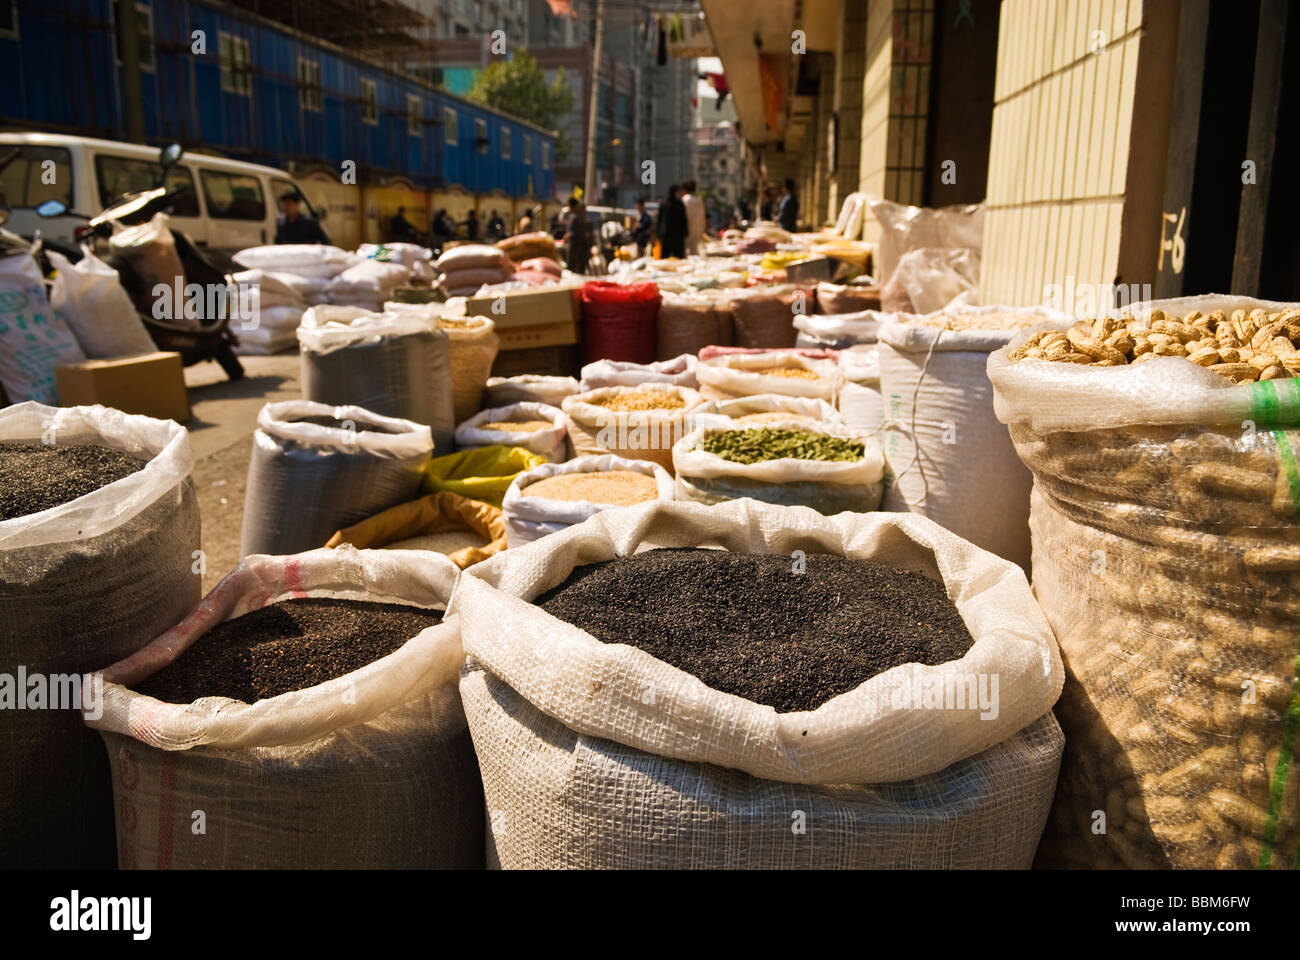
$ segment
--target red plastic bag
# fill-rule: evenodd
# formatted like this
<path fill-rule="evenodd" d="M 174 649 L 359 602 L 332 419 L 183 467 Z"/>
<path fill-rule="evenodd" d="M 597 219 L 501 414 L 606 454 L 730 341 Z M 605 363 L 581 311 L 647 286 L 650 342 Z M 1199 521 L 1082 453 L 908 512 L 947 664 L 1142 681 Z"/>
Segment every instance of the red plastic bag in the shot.
<path fill-rule="evenodd" d="M 583 284 L 580 294 L 583 330 L 583 364 L 603 359 L 651 364 L 655 359 L 656 337 L 656 321 L 661 299 L 657 285 L 650 282 L 620 284 L 603 281 L 589 281 Z"/>

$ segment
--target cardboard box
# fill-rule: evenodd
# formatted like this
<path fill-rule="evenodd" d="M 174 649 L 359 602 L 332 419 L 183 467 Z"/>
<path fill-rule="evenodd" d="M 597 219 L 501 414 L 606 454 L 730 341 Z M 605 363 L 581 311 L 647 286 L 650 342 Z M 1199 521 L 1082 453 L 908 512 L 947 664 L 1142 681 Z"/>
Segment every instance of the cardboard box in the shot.
<path fill-rule="evenodd" d="M 572 345 L 579 342 L 579 329 L 576 321 L 563 321 L 533 326 L 509 327 L 497 330 L 500 351 L 509 351 L 554 346 Z"/>
<path fill-rule="evenodd" d="M 575 324 L 579 321 L 578 288 L 549 286 L 530 290 L 513 291 L 493 296 L 477 297 L 467 300 L 466 314 L 484 316 L 493 320 L 498 334 L 508 329 L 522 327 L 534 328 L 547 325 Z"/>
<path fill-rule="evenodd" d="M 577 376 L 581 366 L 578 348 L 574 346 L 553 346 L 531 349 L 503 351 L 498 354 L 491 371 L 492 376 L 511 377 L 529 373 L 552 376 Z"/>
<path fill-rule="evenodd" d="M 100 359 L 56 367 L 56 382 L 60 405 L 67 406 L 102 404 L 125 412 L 184 423 L 191 417 L 180 353 L 173 352 L 155 352 L 110 359 Z"/>

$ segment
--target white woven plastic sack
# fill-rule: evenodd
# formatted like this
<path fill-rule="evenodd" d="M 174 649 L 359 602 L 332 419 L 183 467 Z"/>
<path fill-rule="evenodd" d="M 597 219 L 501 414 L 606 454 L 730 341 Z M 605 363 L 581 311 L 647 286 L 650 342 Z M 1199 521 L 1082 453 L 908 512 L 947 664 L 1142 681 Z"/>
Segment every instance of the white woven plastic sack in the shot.
<path fill-rule="evenodd" d="M 545 457 L 554 464 L 567 459 L 568 432 L 566 416 L 560 408 L 542 404 L 525 402 L 483 410 L 458 426 L 455 435 L 457 449 L 463 449 L 496 445 L 522 447 Z M 488 429 L 484 425 L 488 423 L 525 421 L 542 420 L 550 422 L 550 427 L 525 432 Z"/>
<path fill-rule="evenodd" d="M 354 406 L 334 407 L 305 400 L 266 404 L 259 413 L 247 479 L 240 555 L 296 553 L 322 546 L 335 531 L 418 496 L 424 468 L 434 447 L 428 426 L 385 416 Z M 342 424 L 338 427 L 305 421 L 311 418 L 327 418 Z"/>
<path fill-rule="evenodd" d="M 470 868 L 483 864 L 481 786 L 455 684 L 463 656 L 457 622 L 450 618 L 417 634 L 390 655 L 324 684 L 249 704 L 221 697 L 205 697 L 188 704 L 164 703 L 130 689 L 171 662 L 216 625 L 274 602 L 311 595 L 444 608 L 460 573 L 447 559 L 424 551 L 359 551 L 348 546 L 285 557 L 253 556 L 241 563 L 176 627 L 105 671 L 103 716 L 86 718 L 87 725 L 101 732 L 113 772 L 120 867 L 129 869 L 366 868 Z M 194 832 L 191 810 L 203 810 L 205 832 Z"/>
<path fill-rule="evenodd" d="M 985 204 L 955 205 L 937 208 L 927 208 L 905 205 L 882 199 L 869 200 L 872 216 L 880 223 L 881 233 L 875 256 L 879 279 L 883 283 L 890 279 L 901 257 L 909 251 L 924 248 L 967 248 L 978 256 L 982 251 L 983 231 L 985 216 Z"/>
<path fill-rule="evenodd" d="M 0 441 L 67 444 L 99 443 L 148 460 L 141 470 L 75 500 L 31 515 L 0 521 L 0 674 L 15 677 L 21 667 L 31 677 L 53 678 L 87 674 L 130 654 L 181 619 L 199 598 L 200 519 L 197 497 L 189 476 L 194 462 L 187 431 L 175 423 L 130 415 L 101 406 L 60 408 L 22 402 L 0 411 Z M 0 868 L 103 869 L 114 865 L 110 772 L 101 745 L 85 730 L 75 701 L 59 709 L 3 709 L 0 740 Z M 82 685 L 89 706 L 103 701 Z"/>
<path fill-rule="evenodd" d="M 601 473 L 618 470 L 644 474 L 655 479 L 658 489 L 656 499 L 666 501 L 675 499 L 673 478 L 658 464 L 642 460 L 631 460 L 612 455 L 582 456 L 563 463 L 544 464 L 516 476 L 505 494 L 502 507 L 508 546 L 514 548 L 568 528 L 584 521 L 596 513 L 619 507 L 585 500 L 577 501 L 556 500 L 538 496 L 524 496 L 524 489 L 534 483 L 555 476 L 579 473 Z"/>
<path fill-rule="evenodd" d="M 842 351 L 839 356 L 838 362 L 843 380 L 838 399 L 838 409 L 846 425 L 852 428 L 873 432 L 881 427 L 885 414 L 885 406 L 880 387 L 880 368 L 878 347 L 874 345 L 858 345 Z"/>
<path fill-rule="evenodd" d="M 301 277 L 333 278 L 361 260 L 356 255 L 337 247 L 319 244 L 275 244 L 244 249 L 235 254 L 232 259 L 244 268 L 296 274 Z"/>
<path fill-rule="evenodd" d="M 1298 589 L 1300 578 L 1300 379 L 1288 378 L 1239 385 L 1183 358 L 1171 357 L 1112 367 L 1006 359 L 1021 338 L 988 359 L 996 410 L 1034 478 L 1030 517 L 1034 590 L 1061 645 L 1068 678 L 1057 711 L 1068 738 L 1061 782 L 1038 861 L 1049 867 L 1148 869 L 1294 869 L 1300 865 L 1300 757 L 1296 756 Z M 1229 296 L 1204 296 L 1143 304 L 1177 321 L 1193 310 L 1250 323 L 1249 310 L 1300 312 L 1300 306 Z M 1105 833 L 1088 829 L 1098 808 L 1107 814 Z"/>
<path fill-rule="evenodd" d="M 585 365 L 581 370 L 581 381 L 584 391 L 612 386 L 635 386 L 645 383 L 666 383 L 695 389 L 697 385 L 695 370 L 697 362 L 695 355 L 683 354 L 674 358 L 647 364 L 604 359 Z"/>
<path fill-rule="evenodd" d="M 184 269 L 170 227 L 170 216 L 160 211 L 147 222 L 116 230 L 108 242 L 115 255 L 127 262 L 140 280 L 140 288 L 135 306 L 141 312 L 173 324 L 196 329 L 202 324 L 196 306 L 187 296 L 182 303 L 174 298 L 169 310 L 165 310 L 159 315 L 158 307 L 163 301 L 155 293 L 160 284 L 172 290 L 179 283 L 183 285 L 185 281 Z"/>
<path fill-rule="evenodd" d="M 874 344 L 878 338 L 878 328 L 884 315 L 874 310 L 865 310 L 861 312 L 831 315 L 819 314 L 801 315 L 794 317 L 794 326 L 799 332 L 795 346 L 802 348 L 843 349 L 859 344 Z"/>
<path fill-rule="evenodd" d="M 760 394 L 727 400 L 708 400 L 695 410 L 692 417 L 692 423 L 698 426 L 713 425 L 725 426 L 734 421 L 747 417 L 760 418 L 766 421 L 788 419 L 830 424 L 840 424 L 843 419 L 833 406 L 821 399 L 785 396 L 777 394 Z"/>
<path fill-rule="evenodd" d="M 701 392 L 706 398 L 722 400 L 768 393 L 822 399 L 833 405 L 839 385 L 839 373 L 835 361 L 808 358 L 796 353 L 785 351 L 771 351 L 758 354 L 724 354 L 700 362 L 695 369 Z M 819 377 L 815 380 L 766 374 L 759 371 L 776 367 L 797 367 L 813 372 Z"/>
<path fill-rule="evenodd" d="M 47 298 L 40 271 L 32 253 L 21 253 L 0 258 L 0 382 L 10 402 L 33 401 L 56 404 L 58 400 L 55 378 L 55 366 L 82 362 L 86 357 L 69 327 L 53 310 Z"/>
<path fill-rule="evenodd" d="M 495 323 L 487 317 L 464 315 L 464 299 L 454 306 L 446 304 L 408 304 L 389 301 L 384 304 L 384 313 L 414 312 L 431 313 L 437 318 L 437 326 L 449 336 L 455 419 L 458 424 L 467 420 L 481 408 L 486 383 L 499 350 L 499 338 L 495 331 Z"/>
<path fill-rule="evenodd" d="M 828 515 L 846 511 L 865 512 L 877 510 L 881 501 L 884 460 L 878 440 L 833 424 L 816 424 L 794 419 L 763 424 L 702 425 L 685 436 L 673 448 L 677 499 L 713 504 L 746 497 L 783 506 L 806 506 Z M 861 459 L 853 461 L 827 461 L 784 458 L 749 464 L 739 463 L 696 448 L 708 436 L 722 431 L 765 428 L 794 429 L 859 441 L 864 445 Z"/>
<path fill-rule="evenodd" d="M 649 383 L 635 386 L 601 388 L 566 397 L 561 407 L 568 418 L 569 439 L 575 456 L 612 454 L 629 459 L 653 461 L 671 472 L 673 445 L 689 431 L 691 413 L 703 403 L 703 397 L 693 389 L 662 383 Z M 681 408 L 620 412 L 599 405 L 614 395 L 643 392 L 671 394 L 684 403 Z"/>
<path fill-rule="evenodd" d="M 886 482 L 883 510 L 919 512 L 974 543 L 1029 570 L 1028 506 L 1031 476 L 1016 454 L 1006 429 L 993 412 L 992 385 L 985 371 L 989 354 L 1015 338 L 1022 331 L 945 331 L 916 324 L 901 314 L 885 322 L 880 329 L 879 366 L 886 421 L 884 445 L 890 476 Z M 1007 313 L 1044 318 L 1042 322 L 1061 325 L 1060 315 L 1043 308 L 964 308 L 963 314 Z"/>
<path fill-rule="evenodd" d="M 715 507 L 657 502 L 598 514 L 577 527 L 502 553 L 464 572 L 449 610 L 460 617 L 467 658 L 460 689 L 481 767 L 490 821 L 489 864 L 509 868 L 952 868 L 1027 867 L 1033 857 L 1055 784 L 1063 737 L 1049 711 L 1061 688 L 1062 669 L 1054 640 L 1020 570 L 918 517 L 844 514 L 834 517 L 747 501 Z M 606 644 L 528 602 L 566 579 L 574 567 L 658 547 L 720 547 L 742 553 L 828 553 L 872 560 L 925 574 L 943 583 L 976 641 L 963 659 L 933 667 L 897 666 L 812 711 L 786 713 L 711 689 L 694 677 L 628 645 Z M 901 694 L 914 688 L 951 689 L 978 675 L 999 677 L 997 717 L 966 709 L 911 709 Z M 806 834 L 791 830 L 796 810 L 805 813 Z"/>
<path fill-rule="evenodd" d="M 74 264 L 56 251 L 48 251 L 47 256 L 57 272 L 50 294 L 50 305 L 67 324 L 88 359 L 117 357 L 152 352 L 156 349 L 116 271 L 93 254 L 89 247 L 83 247 L 83 258 Z"/>
<path fill-rule="evenodd" d="M 537 402 L 561 407 L 566 397 L 582 392 L 582 386 L 576 378 L 568 377 L 526 374 L 507 378 L 491 377 L 487 380 L 483 401 L 486 406 L 503 406 L 518 402 Z"/>

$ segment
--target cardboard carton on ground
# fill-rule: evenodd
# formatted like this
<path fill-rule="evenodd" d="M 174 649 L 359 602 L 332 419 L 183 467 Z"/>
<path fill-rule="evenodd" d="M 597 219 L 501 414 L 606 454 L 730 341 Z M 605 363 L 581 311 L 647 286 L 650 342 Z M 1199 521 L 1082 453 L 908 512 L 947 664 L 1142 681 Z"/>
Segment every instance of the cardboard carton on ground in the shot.
<path fill-rule="evenodd" d="M 180 353 L 173 352 L 155 352 L 115 358 L 90 360 L 56 367 L 56 383 L 60 404 L 66 406 L 102 404 L 125 412 L 185 423 L 191 416 Z"/>

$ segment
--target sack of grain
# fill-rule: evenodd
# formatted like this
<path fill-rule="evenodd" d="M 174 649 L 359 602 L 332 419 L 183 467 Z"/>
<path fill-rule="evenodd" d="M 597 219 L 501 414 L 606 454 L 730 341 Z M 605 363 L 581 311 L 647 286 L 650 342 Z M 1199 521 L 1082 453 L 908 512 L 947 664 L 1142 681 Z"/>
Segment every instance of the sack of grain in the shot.
<path fill-rule="evenodd" d="M 769 424 L 778 420 L 786 421 L 793 420 L 820 423 L 838 424 L 842 422 L 841 416 L 834 407 L 822 399 L 785 396 L 778 394 L 760 394 L 726 400 L 708 400 L 694 411 L 693 422 L 699 425 L 712 424 L 715 416 L 720 424 L 724 421 L 734 421 L 743 424 Z"/>
<path fill-rule="evenodd" d="M 183 302 L 175 302 L 169 294 L 165 301 L 154 293 L 159 284 L 171 292 L 178 283 L 185 285 L 185 273 L 170 227 L 170 217 L 161 211 L 144 223 L 118 230 L 108 241 L 113 254 L 129 265 L 139 285 L 129 291 L 138 312 L 181 327 L 197 328 L 202 324 L 198 312 L 187 296 Z M 168 303 L 171 309 L 154 309 Z"/>
<path fill-rule="evenodd" d="M 544 231 L 537 231 L 528 233 L 515 235 L 498 241 L 496 246 L 505 253 L 513 262 L 520 263 L 535 258 L 542 257 L 552 259 L 556 258 L 557 248 L 554 238 Z"/>
<path fill-rule="evenodd" d="M 874 344 L 854 346 L 840 352 L 838 360 L 842 380 L 837 402 L 839 411 L 846 425 L 856 429 L 873 432 L 879 429 L 883 422 L 885 414 L 885 405 L 881 390 L 878 347 Z"/>
<path fill-rule="evenodd" d="M 526 402 L 485 409 L 458 426 L 455 435 L 455 443 L 459 450 L 495 445 L 521 447 L 532 451 L 555 463 L 567 460 L 567 419 L 560 408 L 538 403 Z"/>
<path fill-rule="evenodd" d="M 796 344 L 799 348 L 818 348 L 839 350 L 860 344 L 873 344 L 877 342 L 879 325 L 885 315 L 874 309 L 861 312 L 830 316 L 817 314 L 795 316 L 794 323 L 797 331 Z"/>
<path fill-rule="evenodd" d="M 884 458 L 877 439 L 834 424 L 819 424 L 791 418 L 766 422 L 711 424 L 706 422 L 681 439 L 673 448 L 677 499 L 712 504 L 746 497 L 783 506 L 806 506 L 828 515 L 845 511 L 868 512 L 880 506 Z"/>
<path fill-rule="evenodd" d="M 734 317 L 733 339 L 736 346 L 751 348 L 786 348 L 795 346 L 796 332 L 793 322 L 797 316 L 811 314 L 813 310 L 813 297 L 807 289 L 791 285 L 768 285 L 732 293 L 729 300 Z"/>
<path fill-rule="evenodd" d="M 561 407 L 566 397 L 582 392 L 582 386 L 576 378 L 527 374 L 507 378 L 501 377 L 490 377 L 487 381 L 483 402 L 487 406 L 497 407 L 519 402 L 535 402 Z"/>
<path fill-rule="evenodd" d="M 386 510 L 334 533 L 324 546 L 333 548 L 347 543 L 361 549 L 382 547 L 397 550 L 427 550 L 443 554 L 461 570 L 508 547 L 501 508 L 446 490 L 442 490 Z"/>
<path fill-rule="evenodd" d="M 122 285 L 118 272 L 95 255 L 88 246 L 84 246 L 82 259 L 74 264 L 57 251 L 49 250 L 46 254 L 57 273 L 50 294 L 50 305 L 67 324 L 88 359 L 98 359 L 153 352 L 156 348 L 148 332 L 136 313 L 134 305 Z"/>
<path fill-rule="evenodd" d="M 883 510 L 921 513 L 976 544 L 1029 570 L 1028 502 L 1031 479 L 993 410 L 992 386 L 985 371 L 989 355 L 1029 327 L 1065 323 L 1061 315 L 1043 308 L 986 307 L 920 317 L 896 315 L 880 326 L 879 364 L 881 389 L 886 407 L 885 454 L 889 464 Z"/>
<path fill-rule="evenodd" d="M 1053 866 L 1149 868 L 1295 868 L 1300 862 L 1300 766 L 1295 755 L 1297 642 L 1300 614 L 1295 598 L 1300 581 L 1300 473 L 1300 389 L 1293 349 L 1300 340 L 1300 306 L 1222 296 L 1152 302 L 1134 331 L 1072 329 L 1058 352 L 1053 337 L 1047 353 L 1073 362 L 1013 361 L 1018 343 L 988 359 L 998 413 L 1035 480 L 1030 517 L 1035 592 L 1062 648 L 1068 678 L 1058 711 L 1070 746 L 1039 862 Z M 1257 359 L 1282 378 L 1236 384 L 1233 376 L 1258 377 Z"/>
<path fill-rule="evenodd" d="M 730 345 L 732 341 L 730 307 L 725 314 L 720 310 L 721 298 L 703 292 L 682 294 L 664 293 L 656 319 L 656 355 L 661 361 L 683 354 L 698 354 L 701 348 L 710 345 Z"/>
<path fill-rule="evenodd" d="M 437 452 L 451 451 L 455 425 L 449 336 L 438 328 L 435 316 L 419 313 L 376 313 L 352 307 L 317 306 L 305 312 L 297 332 L 301 353 L 300 361 L 303 399 L 331 405 L 356 405 L 379 415 L 415 421 L 430 426 Z"/>
<path fill-rule="evenodd" d="M 334 246 L 319 244 L 273 244 L 244 249 L 233 255 L 232 259 L 243 268 L 293 274 L 300 277 L 315 278 L 333 278 L 350 267 L 360 262 L 361 258 L 352 253 Z"/>
<path fill-rule="evenodd" d="M 937 208 L 916 207 L 881 199 L 869 200 L 872 215 L 882 227 L 875 258 L 879 268 L 878 275 L 882 282 L 890 280 L 901 258 L 910 251 L 925 248 L 963 248 L 979 255 L 982 251 L 985 204 L 953 205 Z"/>
<path fill-rule="evenodd" d="M 199 506 L 190 473 L 193 461 L 187 430 L 174 423 L 126 414 L 100 406 L 56 408 L 28 402 L 0 410 L 0 463 L 13 454 L 12 443 L 29 443 L 51 459 L 41 473 L 30 464 L 17 482 L 3 482 L 0 540 L 0 676 L 28 676 L 16 688 L 26 707 L 58 707 L 54 709 L 16 709 L 10 686 L 0 739 L 0 868 L 75 870 L 106 869 L 114 864 L 110 774 L 101 746 L 82 724 L 79 708 L 102 706 L 102 688 L 89 674 L 135 651 L 182 618 L 199 598 L 201 556 Z M 60 464 L 61 459 L 82 445 L 106 446 L 123 465 L 119 474 L 99 474 L 106 483 L 93 489 L 93 464 Z M 43 676 L 50 701 L 34 704 L 32 682 Z M 78 682 L 83 696 L 68 691 Z M 68 700 L 53 702 L 60 689 Z M 79 496 L 68 487 L 90 490 Z"/>
<path fill-rule="evenodd" d="M 0 386 L 10 402 L 33 401 L 56 404 L 58 400 L 55 378 L 55 366 L 83 362 L 87 357 L 67 323 L 54 312 L 48 300 L 39 266 L 31 253 L 20 253 L 0 258 Z"/>
<path fill-rule="evenodd" d="M 434 263 L 437 270 L 444 274 L 469 270 L 492 269 L 508 274 L 513 271 L 513 264 L 508 256 L 495 246 L 483 244 L 464 244 L 452 248 L 441 254 Z"/>
<path fill-rule="evenodd" d="M 602 360 L 585 365 L 581 370 L 581 381 L 584 391 L 611 386 L 634 386 L 645 383 L 666 383 L 694 389 L 697 385 L 695 372 L 696 358 L 693 354 L 683 354 L 672 358 L 648 364 L 642 364 L 624 361 Z"/>
<path fill-rule="evenodd" d="M 463 658 L 457 622 L 450 618 L 412 634 L 392 653 L 330 680 L 250 703 L 217 694 L 185 703 L 161 701 L 137 691 L 220 624 L 278 602 L 327 597 L 444 609 L 460 573 L 450 562 L 431 553 L 357 550 L 345 547 L 284 557 L 254 556 L 245 560 L 179 625 L 106 670 L 103 716 L 86 718 L 87 725 L 100 731 L 112 769 L 118 828 L 118 863 L 124 869 L 283 869 L 471 868 L 483 865 L 481 783 L 455 684 Z"/>
<path fill-rule="evenodd" d="M 596 513 L 653 499 L 674 500 L 673 479 L 661 466 L 648 460 L 631 460 L 612 455 L 581 456 L 562 464 L 545 464 L 517 475 L 505 495 L 502 507 L 508 544 L 512 549 L 581 523 Z"/>
<path fill-rule="evenodd" d="M 489 817 L 488 865 L 509 868 L 1026 868 L 1031 863 L 1056 781 L 1063 736 L 1049 711 L 1060 690 L 1062 670 L 1052 635 L 1019 570 L 916 516 L 842 514 L 834 517 L 747 501 L 715 506 L 657 502 L 601 513 L 579 525 L 465 571 L 449 610 L 460 616 L 467 657 L 460 688 L 482 773 Z M 941 582 L 975 641 L 963 658 L 934 666 L 906 665 L 887 670 L 810 711 L 786 712 L 711 688 L 694 676 L 629 645 L 603 642 L 530 603 L 566 579 L 576 566 L 632 555 L 644 547 L 720 546 L 736 554 L 837 555 L 878 561 Z M 970 709 L 919 709 L 909 690 L 966 691 L 977 677 L 998 678 L 997 716 Z"/>
<path fill-rule="evenodd" d="M 437 326 L 448 335 L 455 418 L 457 423 L 463 422 L 479 410 L 482 404 L 484 389 L 499 349 L 499 338 L 495 332 L 495 323 L 485 316 L 453 316 L 449 309 L 440 304 L 414 304 L 389 301 L 384 304 L 384 313 L 408 312 L 431 313 L 437 318 Z"/>
<path fill-rule="evenodd" d="M 839 387 L 840 376 L 836 362 L 832 359 L 811 358 L 791 351 L 769 351 L 758 353 L 741 353 L 725 354 L 701 360 L 695 369 L 701 392 L 706 398 L 723 400 L 766 393 L 821 399 L 833 404 Z"/>
<path fill-rule="evenodd" d="M 570 441 L 575 456 L 613 454 L 635 460 L 649 460 L 672 472 L 672 445 L 688 432 L 688 416 L 705 400 L 700 394 L 686 387 L 652 383 L 635 386 L 601 388 L 567 397 L 561 405 L 567 417 Z"/>
<path fill-rule="evenodd" d="M 880 288 L 873 284 L 838 284 L 827 282 L 819 282 L 816 288 L 816 302 L 818 314 L 827 315 L 835 315 L 859 313 L 865 311 L 878 311 L 881 307 Z"/>
<path fill-rule="evenodd" d="M 428 426 L 379 415 L 356 406 L 333 407 L 307 400 L 266 404 L 259 413 L 247 479 L 240 554 L 288 554 L 318 547 L 336 530 L 418 495 L 424 470 L 434 448 Z"/>
<path fill-rule="evenodd" d="M 465 450 L 432 459 L 425 468 L 422 489 L 427 493 L 449 491 L 499 508 L 506 491 L 516 475 L 546 462 L 541 455 L 521 447 L 500 445 Z"/>

